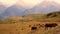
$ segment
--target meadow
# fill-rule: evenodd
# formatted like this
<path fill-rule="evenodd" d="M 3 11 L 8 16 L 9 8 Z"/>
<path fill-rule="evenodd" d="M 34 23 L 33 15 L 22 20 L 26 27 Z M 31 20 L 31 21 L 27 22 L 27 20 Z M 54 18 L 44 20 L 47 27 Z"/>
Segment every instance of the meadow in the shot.
<path fill-rule="evenodd" d="M 57 15 L 54 13 L 50 16 L 49 14 L 49 16 L 42 14 L 33 14 L 25 15 L 21 17 L 10 17 L 3 20 L 0 20 L 0 34 L 60 34 L 60 14 L 57 14 L 58 15 L 56 16 L 53 15 Z M 59 25 L 56 27 L 50 28 L 49 27 L 46 31 L 45 28 L 40 27 L 40 29 L 38 26 L 34 26 L 34 25 L 39 24 L 46 24 L 47 23 L 57 23 Z M 35 30 L 31 30 L 32 27 L 37 27 L 37 29 Z M 28 26 L 31 25 L 31 27 Z"/>

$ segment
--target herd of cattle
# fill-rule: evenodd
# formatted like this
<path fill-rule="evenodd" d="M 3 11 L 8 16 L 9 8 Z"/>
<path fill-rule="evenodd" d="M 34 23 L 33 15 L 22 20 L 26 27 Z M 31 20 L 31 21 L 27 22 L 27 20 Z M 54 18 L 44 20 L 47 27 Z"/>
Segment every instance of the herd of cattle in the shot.
<path fill-rule="evenodd" d="M 33 26 L 29 25 L 30 28 L 31 26 L 31 30 L 36 30 L 39 26 L 39 28 L 43 27 L 41 28 L 45 28 L 45 30 L 49 28 L 55 27 L 59 25 L 56 23 L 50 23 L 52 24 L 46 23 L 48 24 L 37 24 Z"/>

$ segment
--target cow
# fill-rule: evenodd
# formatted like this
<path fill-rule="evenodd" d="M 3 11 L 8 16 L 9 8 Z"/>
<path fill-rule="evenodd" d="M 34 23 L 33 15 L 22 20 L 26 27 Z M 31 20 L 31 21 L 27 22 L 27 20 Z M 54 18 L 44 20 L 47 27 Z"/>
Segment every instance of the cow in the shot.
<path fill-rule="evenodd" d="M 31 30 L 37 30 L 37 27 L 31 27 Z"/>
<path fill-rule="evenodd" d="M 37 26 L 34 25 L 36 24 L 32 25 L 30 25 L 28 26 L 32 29 L 30 30 L 37 30 Z"/>
<path fill-rule="evenodd" d="M 45 29 L 51 28 L 54 27 L 55 27 L 59 24 L 53 23 L 49 24 L 45 24 Z"/>
<path fill-rule="evenodd" d="M 40 24 L 36 24 L 32 25 L 29 25 L 30 28 L 31 26 L 31 30 L 36 30 L 42 25 Z"/>

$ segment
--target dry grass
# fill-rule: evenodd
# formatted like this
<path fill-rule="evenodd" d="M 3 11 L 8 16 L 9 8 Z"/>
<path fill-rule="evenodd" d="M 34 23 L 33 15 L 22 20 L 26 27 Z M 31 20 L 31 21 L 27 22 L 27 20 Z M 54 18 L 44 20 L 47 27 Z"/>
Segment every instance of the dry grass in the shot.
<path fill-rule="evenodd" d="M 32 26 L 36 24 L 40 24 L 51 23 L 49 22 L 22 22 L 24 23 L 20 23 L 10 24 L 0 24 L 0 34 L 60 34 L 60 26 L 58 26 L 54 28 L 50 28 L 47 30 L 46 30 L 43 28 L 38 28 L 38 29 L 33 31 L 33 29 L 32 31 L 30 26 L 29 28 L 29 25 L 33 25 Z M 58 23 L 57 21 L 56 23 Z M 59 22 L 59 24 L 60 24 L 60 23 Z"/>
<path fill-rule="evenodd" d="M 60 17 L 49 18 L 43 17 L 46 15 L 42 15 L 36 14 L 38 15 L 29 15 L 21 17 L 16 17 L 10 18 L 0 21 L 0 34 L 60 34 Z M 34 26 L 36 24 L 46 24 L 47 23 L 57 23 L 58 25 L 58 26 L 54 28 L 50 28 L 47 30 L 44 29 L 46 28 L 38 28 L 35 30 L 31 30 L 31 27 Z M 29 26 L 30 24 L 32 26 L 30 27 Z M 37 26 L 36 25 L 36 27 L 37 27 Z"/>

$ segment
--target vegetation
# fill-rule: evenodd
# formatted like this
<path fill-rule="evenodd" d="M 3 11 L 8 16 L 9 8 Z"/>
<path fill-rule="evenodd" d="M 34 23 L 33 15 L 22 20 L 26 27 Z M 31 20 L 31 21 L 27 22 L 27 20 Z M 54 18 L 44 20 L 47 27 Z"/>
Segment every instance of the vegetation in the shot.
<path fill-rule="evenodd" d="M 43 28 L 39 28 L 36 30 L 31 30 L 31 26 L 30 28 L 29 25 L 33 25 L 32 26 L 36 24 L 40 24 L 51 23 L 56 23 L 60 24 L 60 13 L 58 12 L 51 12 L 53 13 L 45 14 L 31 14 L 20 17 L 15 17 L 7 18 L 3 20 L 0 20 L 0 34 L 60 34 L 60 26 L 58 24 L 58 26 L 54 28 L 50 28 L 47 30 L 46 30 Z"/>
<path fill-rule="evenodd" d="M 31 22 L 35 21 L 36 22 L 60 22 L 60 12 L 51 12 L 53 13 L 45 14 L 31 14 L 20 17 L 17 17 L 7 18 L 3 20 L 0 20 L 0 24 L 10 24 L 21 22 Z M 1 23 L 1 22 L 2 22 L 3 23 Z"/>

